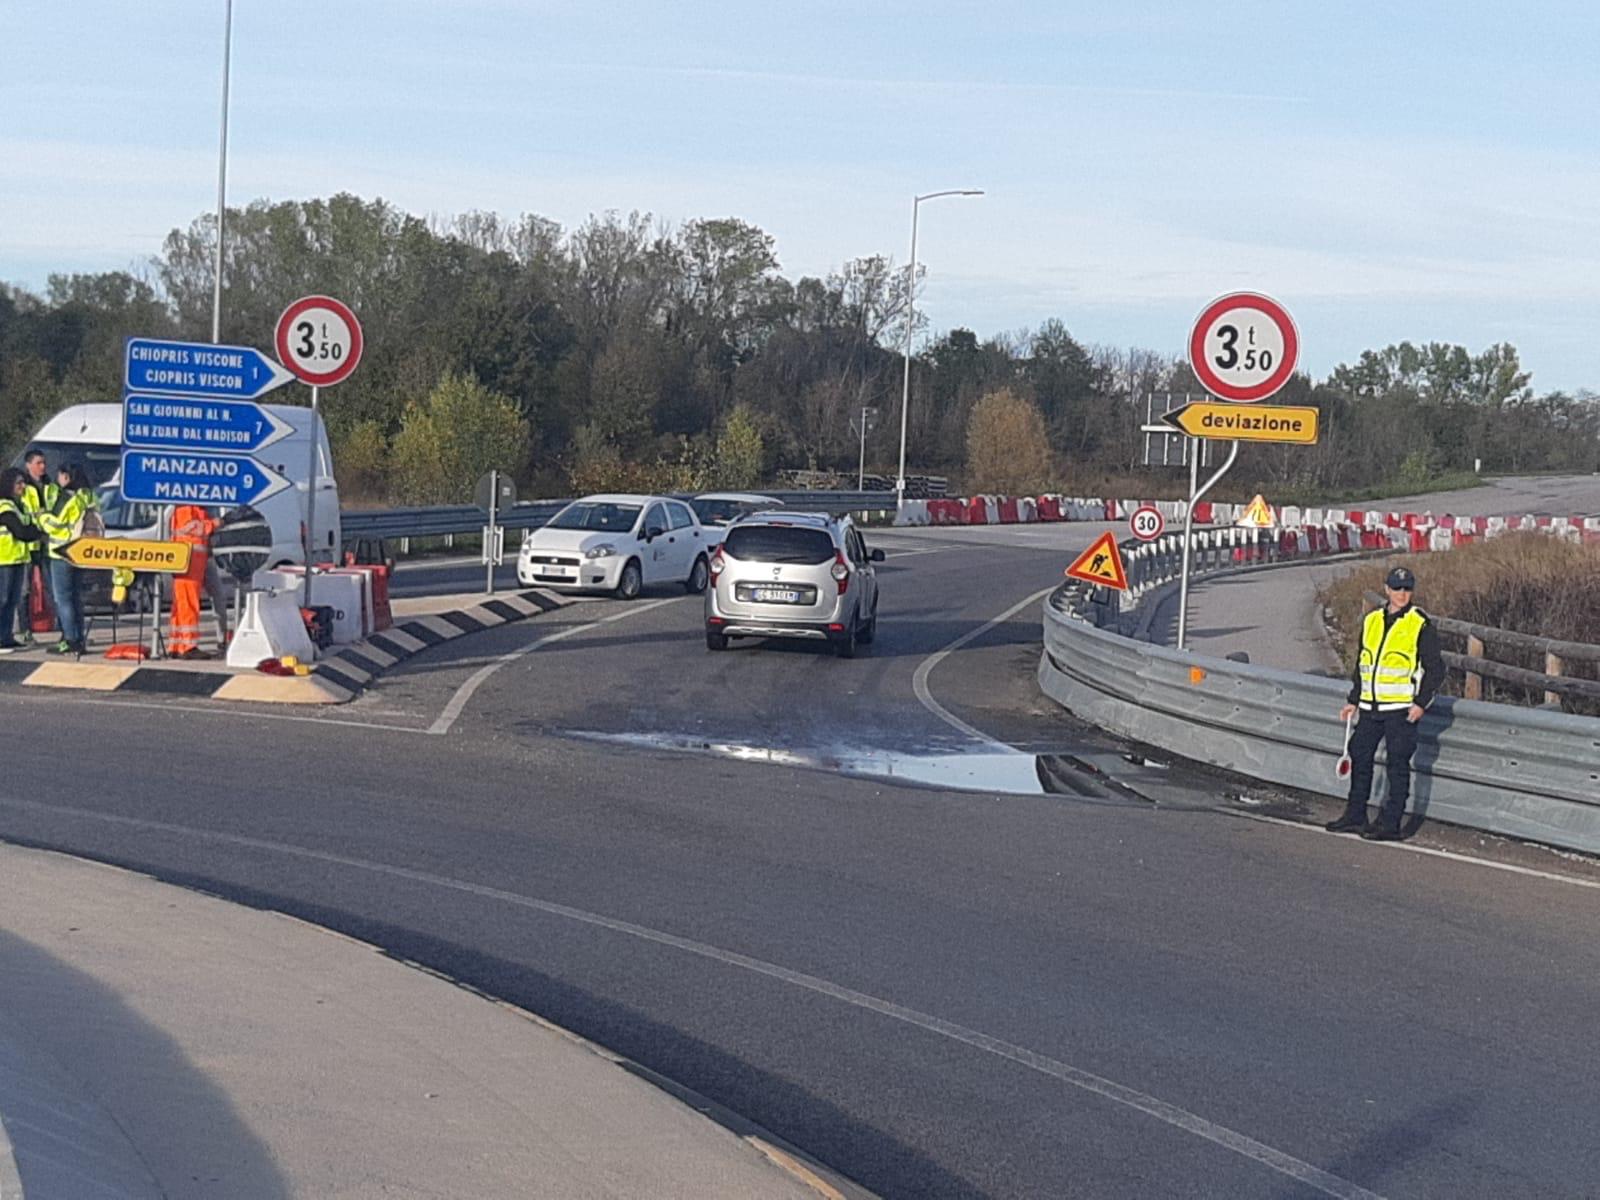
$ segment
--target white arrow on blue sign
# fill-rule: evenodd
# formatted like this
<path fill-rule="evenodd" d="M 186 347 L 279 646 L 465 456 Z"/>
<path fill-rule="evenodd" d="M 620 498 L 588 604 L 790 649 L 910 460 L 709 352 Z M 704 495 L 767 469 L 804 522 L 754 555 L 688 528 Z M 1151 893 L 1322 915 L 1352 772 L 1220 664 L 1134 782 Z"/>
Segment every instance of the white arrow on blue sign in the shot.
<path fill-rule="evenodd" d="M 126 341 L 125 385 L 128 391 L 252 400 L 294 379 L 292 373 L 254 348 L 133 337 Z"/>
<path fill-rule="evenodd" d="M 286 478 L 248 456 L 124 449 L 122 456 L 120 486 L 126 500 L 170 504 L 192 504 L 229 507 L 256 503 L 292 486 Z"/>
<path fill-rule="evenodd" d="M 191 450 L 209 453 L 229 452 L 254 453 L 291 435 L 293 426 L 253 402 L 136 393 L 125 394 L 122 443 L 129 448 Z"/>

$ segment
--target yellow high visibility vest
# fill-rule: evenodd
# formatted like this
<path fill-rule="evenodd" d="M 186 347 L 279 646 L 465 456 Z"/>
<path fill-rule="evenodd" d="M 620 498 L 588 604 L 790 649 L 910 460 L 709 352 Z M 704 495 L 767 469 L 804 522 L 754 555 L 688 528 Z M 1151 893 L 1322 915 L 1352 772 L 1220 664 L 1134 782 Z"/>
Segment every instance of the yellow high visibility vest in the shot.
<path fill-rule="evenodd" d="M 64 559 L 66 546 L 79 536 L 79 526 L 88 511 L 97 508 L 97 502 L 93 492 L 86 488 L 72 493 L 63 500 L 59 492 L 51 511 L 41 511 L 35 522 L 46 535 L 48 543 L 48 557 L 55 559 Z"/>
<path fill-rule="evenodd" d="M 29 479 L 22 496 L 22 511 L 31 519 L 35 520 L 40 512 L 52 509 L 59 495 L 59 485 L 52 482 L 47 482 L 36 484 Z"/>
<path fill-rule="evenodd" d="M 1419 638 L 1428 618 L 1419 609 L 1411 608 L 1385 629 L 1385 610 L 1375 608 L 1364 620 L 1359 664 L 1361 681 L 1360 700 L 1362 704 L 1383 711 L 1409 708 L 1414 702 L 1422 674 L 1419 651 Z"/>
<path fill-rule="evenodd" d="M 10 566 L 28 562 L 32 556 L 30 544 L 17 539 L 0 525 L 0 566 Z M 18 515 L 21 520 L 25 516 L 12 499 L 0 499 L 0 513 L 10 512 Z"/>

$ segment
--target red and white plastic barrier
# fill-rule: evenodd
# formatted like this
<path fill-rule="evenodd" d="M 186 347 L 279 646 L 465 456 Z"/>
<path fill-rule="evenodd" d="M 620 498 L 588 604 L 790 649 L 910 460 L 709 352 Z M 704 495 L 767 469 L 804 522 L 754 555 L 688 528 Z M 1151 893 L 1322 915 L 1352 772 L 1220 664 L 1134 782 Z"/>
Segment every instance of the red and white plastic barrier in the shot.
<path fill-rule="evenodd" d="M 1286 506 L 1274 509 L 1279 556 L 1321 554 L 1400 548 L 1415 552 L 1438 551 L 1494 537 L 1511 530 L 1539 531 L 1574 541 L 1600 544 L 1600 516 L 1461 517 L 1448 513 L 1441 514 L 1354 509 L 1339 511 L 1313 507 Z M 901 526 L 986 525 L 1068 522 L 1121 522 L 1144 503 L 1153 503 L 1171 527 L 1182 524 L 1187 502 L 1074 497 L 1052 493 L 1017 497 L 991 495 L 904 501 L 894 523 Z M 1244 511 L 1244 506 L 1203 500 L 1195 505 L 1194 516 L 1197 526 L 1231 526 Z M 1240 544 L 1233 553 L 1244 562 L 1261 553 L 1254 545 Z"/>

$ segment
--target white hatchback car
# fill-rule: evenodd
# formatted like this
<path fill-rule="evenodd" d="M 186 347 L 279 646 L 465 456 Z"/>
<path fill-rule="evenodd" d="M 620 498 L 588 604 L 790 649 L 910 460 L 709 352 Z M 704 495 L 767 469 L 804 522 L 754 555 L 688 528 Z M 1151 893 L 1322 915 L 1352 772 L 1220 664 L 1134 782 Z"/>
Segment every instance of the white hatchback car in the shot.
<path fill-rule="evenodd" d="M 708 541 L 708 552 L 719 545 L 729 524 L 735 520 L 753 513 L 781 509 L 782 502 L 772 497 L 755 493 L 717 492 L 698 495 L 689 502 L 704 528 Z"/>
<path fill-rule="evenodd" d="M 707 534 L 686 502 L 662 496 L 605 493 L 573 501 L 542 527 L 527 532 L 516 563 L 518 579 L 523 586 L 544 586 L 565 591 L 612 593 L 623 599 L 635 599 L 645 587 L 678 582 L 690 593 L 704 592 L 708 580 Z"/>

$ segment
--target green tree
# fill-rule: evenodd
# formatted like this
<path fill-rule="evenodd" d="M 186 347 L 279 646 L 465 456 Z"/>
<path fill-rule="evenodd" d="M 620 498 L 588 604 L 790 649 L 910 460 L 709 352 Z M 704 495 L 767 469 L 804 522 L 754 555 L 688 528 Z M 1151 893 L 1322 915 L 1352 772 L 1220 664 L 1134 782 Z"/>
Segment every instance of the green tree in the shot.
<path fill-rule="evenodd" d="M 763 475 L 764 445 L 761 433 L 748 408 L 740 404 L 729 413 L 716 444 L 714 473 L 716 486 L 732 490 L 747 490 L 756 486 Z"/>
<path fill-rule="evenodd" d="M 390 456 L 390 446 L 381 424 L 373 419 L 356 422 L 346 433 L 335 439 L 333 447 L 336 474 L 343 502 L 384 499 L 387 491 Z"/>
<path fill-rule="evenodd" d="M 400 430 L 393 440 L 392 457 L 397 498 L 409 504 L 467 503 L 477 479 L 493 467 L 519 477 L 526 466 L 531 434 L 530 426 L 507 398 L 486 388 L 472 376 L 447 372 L 428 396 L 407 406 Z"/>

